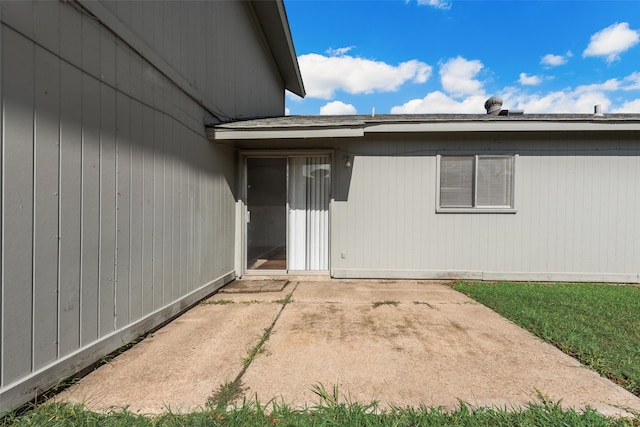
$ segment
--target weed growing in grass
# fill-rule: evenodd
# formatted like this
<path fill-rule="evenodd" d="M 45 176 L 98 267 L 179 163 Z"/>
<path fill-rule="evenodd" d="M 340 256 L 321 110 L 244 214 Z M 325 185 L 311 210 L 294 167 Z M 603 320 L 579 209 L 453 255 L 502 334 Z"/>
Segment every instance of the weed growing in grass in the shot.
<path fill-rule="evenodd" d="M 374 309 L 379 307 L 383 305 L 392 305 L 396 308 L 399 303 L 398 301 L 385 300 L 387 301 L 379 301 L 373 302 L 373 307 Z"/>
<path fill-rule="evenodd" d="M 640 347 L 638 343 L 640 336 L 640 288 L 632 286 L 619 286 L 589 283 L 513 283 L 459 282 L 453 287 L 489 307 L 563 351 L 640 397 Z"/>

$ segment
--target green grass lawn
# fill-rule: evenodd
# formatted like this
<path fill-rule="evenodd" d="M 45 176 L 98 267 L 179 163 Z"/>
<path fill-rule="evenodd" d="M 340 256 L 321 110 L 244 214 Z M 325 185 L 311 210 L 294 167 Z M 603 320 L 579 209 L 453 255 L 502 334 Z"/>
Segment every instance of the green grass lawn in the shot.
<path fill-rule="evenodd" d="M 572 284 L 560 283 L 512 283 L 458 282 L 454 288 L 487 306 L 565 352 L 604 376 L 619 384 L 636 395 L 640 397 L 640 287 L 585 283 Z"/>
<path fill-rule="evenodd" d="M 212 407 L 201 412 L 186 414 L 167 413 L 151 418 L 121 410 L 106 414 L 98 414 L 87 410 L 80 405 L 45 404 L 21 416 L 8 418 L 0 422 L 0 426 L 52 426 L 138 427 L 209 426 L 285 426 L 289 427 L 328 426 L 390 427 L 445 426 L 583 426 L 633 426 L 633 420 L 606 417 L 590 409 L 580 413 L 573 410 L 565 410 L 555 403 L 544 402 L 514 411 L 487 408 L 473 409 L 463 405 L 457 411 L 449 411 L 439 408 L 409 408 L 381 410 L 375 405 L 362 405 L 355 403 L 326 402 L 316 407 L 297 411 L 286 406 L 246 404 L 236 408 L 227 410 Z"/>

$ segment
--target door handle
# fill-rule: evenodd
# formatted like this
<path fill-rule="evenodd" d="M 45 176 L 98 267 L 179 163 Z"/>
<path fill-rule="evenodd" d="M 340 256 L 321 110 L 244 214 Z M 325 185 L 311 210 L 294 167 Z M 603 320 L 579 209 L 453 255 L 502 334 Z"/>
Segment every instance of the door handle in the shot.
<path fill-rule="evenodd" d="M 247 210 L 246 213 L 246 222 L 249 223 L 251 222 L 251 212 Z"/>

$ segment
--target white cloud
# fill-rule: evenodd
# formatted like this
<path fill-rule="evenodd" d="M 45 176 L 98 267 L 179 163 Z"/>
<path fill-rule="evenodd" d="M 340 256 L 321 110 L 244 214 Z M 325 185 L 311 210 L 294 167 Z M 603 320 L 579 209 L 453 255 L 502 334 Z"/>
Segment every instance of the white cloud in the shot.
<path fill-rule="evenodd" d="M 342 56 L 344 55 L 354 48 L 356 46 L 347 46 L 349 47 L 335 48 L 337 49 L 330 48 L 325 51 L 329 56 Z"/>
<path fill-rule="evenodd" d="M 584 93 L 598 91 L 623 91 L 640 90 L 640 72 L 633 72 L 633 73 L 621 79 L 613 78 L 602 83 L 598 83 L 587 85 L 583 85 L 576 87 L 575 92 L 580 93 Z"/>
<path fill-rule="evenodd" d="M 287 107 L 285 107 L 284 115 L 287 116 L 289 116 L 291 113 L 290 109 Z"/>
<path fill-rule="evenodd" d="M 458 101 L 439 91 L 428 93 L 423 99 L 414 99 L 400 106 L 393 107 L 390 112 L 393 114 L 413 114 L 458 113 L 485 113 L 484 109 L 485 95 L 475 95 L 468 97 L 462 101 Z"/>
<path fill-rule="evenodd" d="M 299 56 L 298 60 L 308 97 L 314 98 L 329 99 L 333 98 L 336 91 L 341 90 L 351 94 L 397 91 L 402 84 L 408 81 L 423 83 L 427 81 L 431 74 L 432 67 L 427 64 L 417 60 L 406 61 L 395 66 L 383 62 L 346 55 L 340 56 L 325 56 L 318 54 L 307 54 Z"/>
<path fill-rule="evenodd" d="M 621 87 L 622 90 L 640 90 L 640 72 L 635 72 L 630 75 L 626 77 L 622 80 Z"/>
<path fill-rule="evenodd" d="M 439 72 L 443 89 L 454 97 L 461 97 L 467 95 L 476 95 L 484 93 L 481 82 L 475 78 L 482 69 L 484 64 L 477 60 L 468 60 L 459 56 L 451 59 L 441 64 Z"/>
<path fill-rule="evenodd" d="M 592 113 L 595 104 L 601 104 L 604 112 L 608 111 L 613 105 L 610 97 L 613 92 L 636 90 L 640 89 L 640 72 L 635 72 L 627 76 L 619 79 L 615 78 L 607 80 L 605 82 L 579 86 L 545 94 L 528 94 L 516 88 L 508 88 L 503 96 L 505 100 L 509 100 L 511 104 L 516 106 L 511 108 L 523 109 L 530 113 Z M 624 103 L 620 108 L 610 110 L 614 112 L 639 112 L 638 103 L 632 101 Z"/>
<path fill-rule="evenodd" d="M 516 88 L 508 88 L 500 95 L 504 100 L 504 109 L 522 109 L 527 114 L 566 113 L 593 113 L 594 105 L 600 104 L 605 112 L 613 105 L 604 92 L 598 91 L 590 91 L 572 90 L 560 91 L 544 94 L 530 94 L 523 92 Z M 392 107 L 391 114 L 443 113 L 469 113 L 482 114 L 486 113 L 484 106 L 487 96 L 470 96 L 459 101 L 451 98 L 441 92 L 432 92 L 423 98 L 412 100 L 400 106 Z M 626 107 L 630 109 L 635 105 L 631 105 Z"/>
<path fill-rule="evenodd" d="M 573 56 L 570 51 L 565 55 L 560 55 L 550 54 L 544 55 L 541 59 L 540 63 L 545 66 L 552 67 L 563 65 L 567 63 L 569 57 Z"/>
<path fill-rule="evenodd" d="M 541 84 L 543 80 L 543 78 L 535 75 L 529 76 L 525 73 L 520 73 L 519 78 L 519 80 L 520 84 L 524 85 L 533 86 Z"/>
<path fill-rule="evenodd" d="M 640 98 L 634 100 L 625 102 L 622 106 L 618 108 L 613 110 L 612 113 L 640 113 Z"/>
<path fill-rule="evenodd" d="M 320 115 L 350 115 L 357 114 L 357 110 L 353 105 L 344 103 L 340 101 L 334 101 L 328 103 L 320 108 Z"/>
<path fill-rule="evenodd" d="M 542 95 L 523 95 L 510 98 L 510 101 L 515 102 L 516 108 L 522 109 L 527 113 L 592 113 L 594 105 L 601 104 L 604 110 L 608 109 L 611 103 L 605 94 L 597 91 L 580 93 L 577 91 L 557 91 Z"/>
<path fill-rule="evenodd" d="M 640 39 L 640 34 L 636 31 L 630 29 L 628 22 L 623 22 L 614 24 L 592 35 L 588 46 L 583 53 L 583 57 L 596 56 L 605 57 L 608 63 L 619 59 L 620 54 L 637 44 Z"/>
<path fill-rule="evenodd" d="M 566 113 L 576 113 L 593 114 L 595 104 L 601 104 L 603 112 L 620 113 L 640 113 L 640 99 L 625 101 L 621 104 L 615 105 L 611 99 L 622 93 L 640 89 L 640 72 L 635 72 L 625 77 L 610 79 L 604 82 L 574 87 L 547 93 L 530 93 L 526 88 L 518 87 L 507 87 L 495 94 L 504 99 L 503 109 L 522 109 L 527 114 Z M 394 114 L 448 113 L 485 113 L 484 104 L 487 96 L 483 94 L 475 94 L 456 99 L 438 90 L 427 94 L 424 98 L 411 100 L 402 105 L 393 107 L 390 112 Z"/>
<path fill-rule="evenodd" d="M 484 104 L 486 97 L 482 82 L 476 79 L 478 74 L 483 68 L 483 64 L 477 60 L 468 60 L 459 56 L 441 63 L 439 72 L 442 87 L 446 93 L 439 91 L 430 92 L 424 98 L 411 100 L 402 105 L 393 107 L 390 114 L 462 113 L 485 113 Z"/>
<path fill-rule="evenodd" d="M 450 9 L 451 7 L 451 2 L 447 0 L 417 0 L 417 4 L 420 5 L 424 5 L 431 6 L 438 9 Z"/>
<path fill-rule="evenodd" d="M 581 85 L 575 88 L 574 92 L 579 93 L 587 93 L 597 91 L 611 91 L 620 90 L 622 87 L 620 80 L 613 78 L 615 79 L 610 79 L 602 83 L 597 83 L 586 85 Z"/>

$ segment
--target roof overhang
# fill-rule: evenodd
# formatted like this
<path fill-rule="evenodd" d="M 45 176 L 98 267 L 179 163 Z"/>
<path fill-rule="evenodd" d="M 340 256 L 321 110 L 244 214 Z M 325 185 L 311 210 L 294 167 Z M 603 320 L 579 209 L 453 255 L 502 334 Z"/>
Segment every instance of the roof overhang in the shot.
<path fill-rule="evenodd" d="M 283 0 L 251 0 L 255 12 L 284 81 L 285 88 L 291 92 L 299 96 L 304 97 L 305 93 L 304 87 L 300 71 Z"/>
<path fill-rule="evenodd" d="M 469 122 L 442 122 L 420 123 L 384 123 L 368 126 L 365 132 L 369 133 L 447 132 L 549 132 L 572 131 L 603 131 L 640 130 L 639 123 L 582 122 L 542 121 L 491 121 L 487 122 L 471 121 Z"/>
<path fill-rule="evenodd" d="M 364 137 L 364 129 L 360 127 L 327 127 L 325 128 L 294 128 L 256 129 L 244 129 L 240 130 L 228 129 L 217 129 L 209 128 L 207 131 L 208 138 L 212 140 L 234 140 L 267 139 L 271 140 L 276 139 L 297 139 L 320 138 Z"/>
<path fill-rule="evenodd" d="M 475 115 L 415 115 L 403 116 L 385 115 L 372 117 L 368 116 L 292 116 L 264 119 L 257 119 L 223 124 L 207 129 L 209 139 L 218 141 L 223 140 L 267 140 L 301 138 L 322 138 L 361 137 L 367 134 L 398 133 L 425 133 L 504 132 L 616 132 L 623 131 L 640 132 L 640 115 L 610 115 L 604 118 L 595 118 L 590 115 L 531 115 L 515 118 Z"/>

